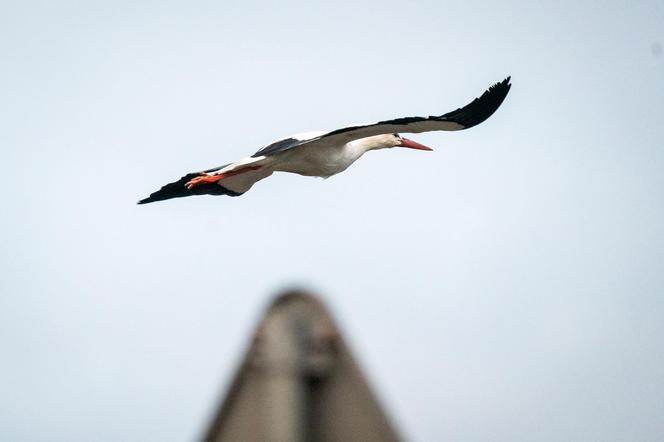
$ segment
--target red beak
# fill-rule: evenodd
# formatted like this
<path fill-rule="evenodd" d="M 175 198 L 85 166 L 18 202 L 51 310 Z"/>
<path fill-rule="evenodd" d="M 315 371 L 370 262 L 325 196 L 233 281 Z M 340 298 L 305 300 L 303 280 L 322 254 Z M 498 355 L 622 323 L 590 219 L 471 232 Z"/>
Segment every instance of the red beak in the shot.
<path fill-rule="evenodd" d="M 401 137 L 401 143 L 397 146 L 402 147 L 409 148 L 413 149 L 429 151 L 433 151 L 433 149 L 429 147 L 416 142 L 406 138 Z"/>

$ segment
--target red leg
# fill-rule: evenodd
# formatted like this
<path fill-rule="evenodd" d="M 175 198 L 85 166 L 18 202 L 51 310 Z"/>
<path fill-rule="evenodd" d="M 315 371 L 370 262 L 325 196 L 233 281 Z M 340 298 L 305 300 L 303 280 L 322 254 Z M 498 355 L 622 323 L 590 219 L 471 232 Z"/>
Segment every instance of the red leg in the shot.
<path fill-rule="evenodd" d="M 206 183 L 214 183 L 219 181 L 219 180 L 246 172 L 260 169 L 263 166 L 250 166 L 219 174 L 204 174 L 196 177 L 191 180 L 184 185 L 189 189 L 195 186 Z"/>

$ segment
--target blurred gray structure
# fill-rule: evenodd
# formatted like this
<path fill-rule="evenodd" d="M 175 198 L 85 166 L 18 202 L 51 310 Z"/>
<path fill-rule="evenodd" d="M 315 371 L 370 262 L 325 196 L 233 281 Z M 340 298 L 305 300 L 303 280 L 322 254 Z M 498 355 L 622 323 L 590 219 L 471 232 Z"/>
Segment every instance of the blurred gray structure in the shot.
<path fill-rule="evenodd" d="M 383 412 L 324 306 L 317 298 L 303 292 L 289 292 L 276 298 L 258 325 L 246 355 L 220 407 L 216 412 L 203 441 L 398 441 L 399 437 Z"/>

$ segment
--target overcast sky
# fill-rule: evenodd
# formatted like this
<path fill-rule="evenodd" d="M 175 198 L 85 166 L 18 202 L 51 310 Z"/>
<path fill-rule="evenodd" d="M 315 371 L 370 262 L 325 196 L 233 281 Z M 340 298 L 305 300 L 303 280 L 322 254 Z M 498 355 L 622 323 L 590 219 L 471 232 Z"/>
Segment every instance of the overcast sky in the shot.
<path fill-rule="evenodd" d="M 0 139 L 3 197 L 0 221 L 0 438 L 15 441 L 188 441 L 198 438 L 238 363 L 254 325 L 272 296 L 287 286 L 308 287 L 321 295 L 329 306 L 386 409 L 402 433 L 414 441 L 662 441 L 664 433 L 664 1 L 626 2 L 384 2 L 116 1 L 4 1 L 0 7 Z M 285 135 L 387 118 L 444 113 L 460 107 L 509 74 L 514 85 L 502 107 L 488 121 L 466 132 L 417 134 L 412 139 L 434 147 L 435 153 L 399 149 L 371 152 L 342 174 L 326 180 L 277 173 L 240 198 L 196 197 L 138 207 L 134 202 L 181 175 L 238 159 Z"/>

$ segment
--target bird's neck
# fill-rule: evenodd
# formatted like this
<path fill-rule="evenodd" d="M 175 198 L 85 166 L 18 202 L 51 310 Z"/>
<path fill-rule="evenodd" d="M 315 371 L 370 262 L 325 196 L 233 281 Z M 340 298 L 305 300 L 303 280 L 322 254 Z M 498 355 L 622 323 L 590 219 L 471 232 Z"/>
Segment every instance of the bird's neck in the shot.
<path fill-rule="evenodd" d="M 354 153 L 358 158 L 368 151 L 372 150 L 377 148 L 376 137 L 368 137 L 366 138 L 358 139 L 347 143 L 346 147 L 349 151 Z"/>

